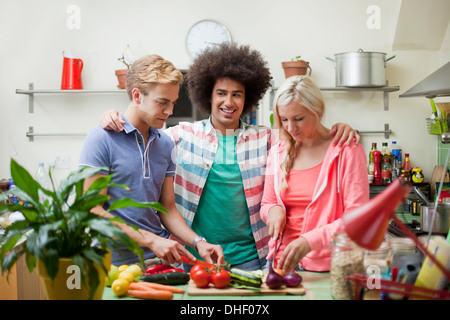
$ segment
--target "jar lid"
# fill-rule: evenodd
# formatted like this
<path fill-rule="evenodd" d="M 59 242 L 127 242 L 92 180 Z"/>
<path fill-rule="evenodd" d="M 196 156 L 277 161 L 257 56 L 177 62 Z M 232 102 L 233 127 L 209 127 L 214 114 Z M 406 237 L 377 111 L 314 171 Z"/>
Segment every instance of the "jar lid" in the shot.
<path fill-rule="evenodd" d="M 0 188 L 1 190 L 5 190 L 9 189 L 9 180 L 7 179 L 1 179 L 0 182 Z"/>

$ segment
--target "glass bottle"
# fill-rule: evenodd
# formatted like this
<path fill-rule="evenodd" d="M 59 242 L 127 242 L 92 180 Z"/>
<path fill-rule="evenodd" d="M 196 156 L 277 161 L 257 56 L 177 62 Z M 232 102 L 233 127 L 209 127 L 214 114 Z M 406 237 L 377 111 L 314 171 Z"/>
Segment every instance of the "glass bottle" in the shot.
<path fill-rule="evenodd" d="M 370 151 L 369 152 L 369 156 L 368 173 L 369 175 L 373 175 L 374 173 L 374 165 L 373 152 L 376 148 L 376 143 L 372 143 L 372 147 Z"/>
<path fill-rule="evenodd" d="M 331 265 L 330 269 L 331 293 L 334 299 L 339 300 L 349 300 L 354 299 L 354 292 L 355 284 L 346 277 L 355 273 L 360 274 L 364 274 L 364 251 L 349 238 L 344 231 L 340 230 L 333 236 L 331 246 Z"/>
<path fill-rule="evenodd" d="M 47 171 L 43 162 L 38 163 L 38 168 L 35 176 L 35 180 L 45 189 L 50 189 L 51 185 L 51 183 L 48 171 Z M 44 194 L 40 189 L 39 191 L 39 200 L 42 204 L 46 199 L 50 198 Z"/>
<path fill-rule="evenodd" d="M 381 154 L 382 152 L 382 158 L 388 158 L 391 165 L 392 165 L 391 157 L 391 153 L 388 147 L 388 143 L 387 142 L 383 142 L 382 145 Z"/>
<path fill-rule="evenodd" d="M 399 172 L 398 163 L 396 157 L 392 157 L 392 175 L 391 180 L 393 181 L 399 176 Z"/>
<path fill-rule="evenodd" d="M 411 172 L 411 165 L 410 160 L 409 153 L 405 153 L 405 158 L 403 166 L 403 170 L 405 170 Z"/>
<path fill-rule="evenodd" d="M 411 180 L 410 172 L 406 170 L 401 170 L 400 178 L 401 180 L 406 182 L 410 182 Z"/>
<path fill-rule="evenodd" d="M 382 178 L 381 182 L 387 184 L 392 182 L 392 167 L 390 163 L 389 162 L 389 158 L 383 158 L 383 162 L 381 172 L 381 178 Z"/>
<path fill-rule="evenodd" d="M 374 174 L 373 172 L 374 178 L 374 183 L 379 184 L 381 183 L 381 152 L 375 148 L 372 153 L 373 153 L 374 165 Z"/>

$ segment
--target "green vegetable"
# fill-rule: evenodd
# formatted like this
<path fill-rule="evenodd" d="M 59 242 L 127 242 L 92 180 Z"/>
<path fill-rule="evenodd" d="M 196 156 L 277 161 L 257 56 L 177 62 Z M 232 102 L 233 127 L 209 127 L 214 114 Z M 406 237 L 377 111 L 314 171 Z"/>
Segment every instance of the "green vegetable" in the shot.
<path fill-rule="evenodd" d="M 262 285 L 262 281 L 261 277 L 257 276 L 251 272 L 246 271 L 235 268 L 230 268 L 231 281 L 245 286 L 249 286 L 258 288 Z"/>
<path fill-rule="evenodd" d="M 177 285 L 186 284 L 190 279 L 190 275 L 186 272 L 171 272 L 169 273 L 162 273 L 147 275 L 140 276 L 141 281 L 157 283 L 162 284 L 173 285 Z"/>

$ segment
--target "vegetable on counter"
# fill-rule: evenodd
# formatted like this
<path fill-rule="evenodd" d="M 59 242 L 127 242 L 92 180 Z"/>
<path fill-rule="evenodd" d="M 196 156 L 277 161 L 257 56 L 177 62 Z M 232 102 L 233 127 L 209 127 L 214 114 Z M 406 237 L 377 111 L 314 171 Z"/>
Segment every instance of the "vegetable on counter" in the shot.
<path fill-rule="evenodd" d="M 220 289 L 222 288 L 226 288 L 229 284 L 231 280 L 231 276 L 229 272 L 223 268 L 217 267 L 212 271 L 210 276 L 211 282 L 215 287 Z"/>
<path fill-rule="evenodd" d="M 134 290 L 152 290 L 150 289 L 157 290 L 162 290 L 169 291 L 173 293 L 179 293 L 181 294 L 185 292 L 185 290 L 181 288 L 169 285 L 159 284 L 160 283 L 145 282 L 139 281 L 141 282 L 134 282 L 129 285 L 129 289 Z"/>
<path fill-rule="evenodd" d="M 297 287 L 301 284 L 302 280 L 302 277 L 298 274 L 295 272 L 289 272 L 283 277 L 283 281 L 286 285 L 288 287 Z"/>
<path fill-rule="evenodd" d="M 245 286 L 255 287 L 257 288 L 261 287 L 262 283 L 262 277 L 258 276 L 251 272 L 242 270 L 235 268 L 231 268 L 230 271 L 231 281 Z"/>
<path fill-rule="evenodd" d="M 152 274 L 144 275 L 137 278 L 141 281 L 159 283 L 161 284 L 176 285 L 186 284 L 190 279 L 190 277 L 188 273 L 184 271 L 182 272 L 171 272 Z"/>
<path fill-rule="evenodd" d="M 275 272 L 272 266 L 272 264 L 269 264 L 269 273 L 266 279 L 266 283 L 269 288 L 272 289 L 278 289 L 284 284 L 283 279 L 283 278 L 279 273 Z"/>
<path fill-rule="evenodd" d="M 215 287 L 220 289 L 225 288 L 229 285 L 231 278 L 230 273 L 221 265 L 213 265 L 213 267 L 208 266 L 204 264 L 199 263 L 194 265 L 191 269 L 190 274 L 192 280 L 193 280 L 197 287 L 202 288 L 207 288 L 211 282 Z"/>
<path fill-rule="evenodd" d="M 128 295 L 129 295 L 133 297 L 141 299 L 156 300 L 171 300 L 173 297 L 173 293 L 169 291 L 159 290 L 128 290 Z"/>
<path fill-rule="evenodd" d="M 147 268 L 146 269 L 146 274 L 148 275 L 160 273 L 163 271 L 172 269 L 176 269 L 170 265 L 164 264 L 161 265 L 152 266 Z"/>

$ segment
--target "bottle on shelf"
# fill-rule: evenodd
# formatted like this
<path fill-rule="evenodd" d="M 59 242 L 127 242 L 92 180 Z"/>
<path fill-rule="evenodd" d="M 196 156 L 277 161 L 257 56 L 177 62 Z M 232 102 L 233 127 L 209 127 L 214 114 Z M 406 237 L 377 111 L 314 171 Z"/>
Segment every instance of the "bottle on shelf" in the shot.
<path fill-rule="evenodd" d="M 373 172 L 374 178 L 374 183 L 377 184 L 381 183 L 381 153 L 378 149 L 377 151 L 376 146 L 374 151 L 373 149 L 372 155 L 373 153 L 374 167 L 374 174 Z"/>
<path fill-rule="evenodd" d="M 395 157 L 393 157 L 392 160 L 393 161 L 392 166 L 392 173 L 391 180 L 394 181 L 400 174 L 400 170 L 398 164 L 397 158 Z"/>
<path fill-rule="evenodd" d="M 405 159 L 403 165 L 403 170 L 405 170 L 411 172 L 411 165 L 410 160 L 409 153 L 405 153 Z"/>
<path fill-rule="evenodd" d="M 384 183 L 391 183 L 392 181 L 392 167 L 389 161 L 389 158 L 383 158 L 383 160 L 381 172 L 381 182 Z"/>
<path fill-rule="evenodd" d="M 382 159 L 387 158 L 389 159 L 389 163 L 393 164 L 392 163 L 391 158 L 391 152 L 388 147 L 388 143 L 383 141 L 381 151 L 382 155 Z"/>
<path fill-rule="evenodd" d="M 40 162 L 35 176 L 35 180 L 40 184 L 42 188 L 46 189 L 50 189 L 51 185 L 51 183 L 48 171 L 47 171 L 43 162 Z M 40 190 L 39 191 L 39 200 L 42 204 L 45 200 L 49 198 Z"/>
<path fill-rule="evenodd" d="M 402 149 L 400 145 L 395 141 L 392 141 L 391 152 L 392 156 L 397 158 L 397 160 L 400 166 L 403 162 L 402 155 Z"/>
<path fill-rule="evenodd" d="M 372 143 L 372 147 L 370 151 L 369 152 L 369 156 L 368 173 L 369 175 L 373 175 L 374 173 L 374 165 L 373 152 L 376 148 L 376 143 Z"/>

